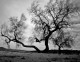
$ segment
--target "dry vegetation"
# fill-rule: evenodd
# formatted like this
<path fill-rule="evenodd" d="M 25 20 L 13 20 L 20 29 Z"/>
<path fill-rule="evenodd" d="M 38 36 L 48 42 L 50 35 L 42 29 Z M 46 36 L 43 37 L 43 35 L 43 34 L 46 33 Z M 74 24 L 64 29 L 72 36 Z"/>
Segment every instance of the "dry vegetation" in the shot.
<path fill-rule="evenodd" d="M 57 54 L 49 53 L 44 53 L 30 52 L 16 52 L 4 51 L 0 51 L 0 62 L 80 62 L 80 56 L 77 54 L 67 54 L 69 55 L 65 54 L 59 54 L 61 55 Z"/>

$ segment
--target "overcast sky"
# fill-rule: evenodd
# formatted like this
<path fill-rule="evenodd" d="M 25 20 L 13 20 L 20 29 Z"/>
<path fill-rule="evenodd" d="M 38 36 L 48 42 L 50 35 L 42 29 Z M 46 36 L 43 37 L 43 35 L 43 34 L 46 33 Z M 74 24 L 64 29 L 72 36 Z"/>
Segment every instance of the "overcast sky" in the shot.
<path fill-rule="evenodd" d="M 29 21 L 30 20 L 30 16 L 27 12 L 27 9 L 30 8 L 31 3 L 35 0 L 0 0 L 0 25 L 5 22 L 9 20 L 8 18 L 10 18 L 12 16 L 18 16 L 19 19 L 22 13 L 26 13 L 25 14 L 28 19 L 28 25 L 29 23 L 28 31 L 28 35 L 30 33 L 32 32 L 30 32 L 32 28 L 31 29 L 32 26 Z M 41 3 L 42 6 L 47 3 L 45 2 L 48 2 L 48 0 L 37 0 Z M 14 44 L 13 43 L 11 44 L 12 46 L 10 47 L 15 48 Z M 80 46 L 77 46 L 75 47 L 79 49 L 80 47 Z M 76 2 L 80 2 L 80 0 L 76 0 Z M 2 47 L 3 44 L 4 43 L 0 43 Z M 77 44 L 80 45 L 80 43 Z M 80 29 L 79 27 L 78 29 Z M 39 45 L 38 43 L 37 45 Z M 43 45 L 42 43 L 41 45 Z M 80 26 L 80 25 L 79 24 L 79 26 Z"/>

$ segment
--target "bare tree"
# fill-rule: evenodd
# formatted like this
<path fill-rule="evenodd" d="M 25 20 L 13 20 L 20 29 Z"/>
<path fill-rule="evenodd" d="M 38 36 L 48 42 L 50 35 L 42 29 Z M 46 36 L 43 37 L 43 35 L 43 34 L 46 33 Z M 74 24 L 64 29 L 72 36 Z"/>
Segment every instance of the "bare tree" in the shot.
<path fill-rule="evenodd" d="M 1 30 L 1 36 L 7 38 L 7 42 L 5 43 L 9 44 L 11 41 L 16 43 L 18 47 L 20 44 L 24 47 L 27 47 L 36 49 L 38 52 L 40 51 L 36 46 L 32 45 L 25 45 L 23 41 L 24 41 L 25 38 L 23 34 L 24 34 L 24 30 L 27 28 L 24 23 L 26 20 L 26 18 L 23 13 L 21 16 L 21 19 L 19 20 L 18 21 L 17 17 L 12 17 L 9 19 L 10 23 L 9 27 L 8 25 L 7 27 L 6 24 L 2 25 Z M 26 35 L 27 35 L 27 34 L 26 33 Z"/>
<path fill-rule="evenodd" d="M 79 13 L 79 7 L 70 0 L 55 0 L 55 2 L 52 0 L 50 0 L 47 4 L 44 9 L 41 9 L 41 8 L 37 2 L 33 2 L 31 6 L 30 13 L 33 15 L 32 22 L 36 23 L 35 24 L 35 32 L 38 33 L 38 36 L 36 36 L 36 38 L 40 41 L 38 42 L 44 41 L 45 43 L 45 47 L 46 47 L 44 51 L 47 52 L 49 51 L 49 48 L 48 43 L 52 34 L 56 31 L 61 29 L 64 28 L 68 28 L 70 26 L 70 22 L 69 22 L 71 19 L 71 17 L 77 17 L 74 15 Z M 38 38 L 39 35 L 40 37 L 41 35 L 41 37 Z"/>

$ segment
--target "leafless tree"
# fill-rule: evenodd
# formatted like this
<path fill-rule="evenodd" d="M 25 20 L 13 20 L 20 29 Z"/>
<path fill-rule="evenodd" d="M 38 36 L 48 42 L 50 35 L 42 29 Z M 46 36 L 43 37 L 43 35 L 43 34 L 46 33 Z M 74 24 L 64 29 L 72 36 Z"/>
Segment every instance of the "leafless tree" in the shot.
<path fill-rule="evenodd" d="M 5 42 L 9 45 L 10 42 L 14 42 L 18 45 L 16 46 L 22 45 L 24 47 L 34 48 L 35 49 L 39 52 L 40 51 L 36 46 L 32 45 L 25 45 L 23 41 L 24 41 L 24 37 L 25 38 L 23 34 L 24 34 L 24 30 L 27 28 L 24 23 L 26 20 L 26 18 L 24 14 L 23 15 L 22 13 L 21 18 L 19 21 L 17 17 L 12 17 L 9 19 L 10 23 L 10 25 L 8 26 L 5 24 L 2 25 L 1 30 L 1 35 L 3 38 L 4 36 L 6 40 L 7 38 L 7 42 Z M 26 33 L 26 35 L 27 35 L 27 34 Z"/>
<path fill-rule="evenodd" d="M 63 28 L 67 28 L 71 25 L 70 24 L 71 17 L 76 17 L 75 14 L 79 14 L 79 8 L 75 3 L 70 0 L 55 0 L 55 2 L 52 0 L 50 0 L 44 8 L 43 10 L 39 5 L 38 2 L 33 2 L 31 6 L 30 12 L 32 15 L 33 16 L 32 21 L 35 25 L 35 29 L 34 29 L 37 34 L 38 32 L 38 36 L 35 37 L 40 41 L 38 42 L 44 41 L 45 43 L 45 47 L 46 47 L 44 51 L 47 52 L 49 51 L 49 48 L 48 43 L 52 34 L 56 31 L 57 31 Z M 38 38 L 39 35 L 40 38 Z"/>

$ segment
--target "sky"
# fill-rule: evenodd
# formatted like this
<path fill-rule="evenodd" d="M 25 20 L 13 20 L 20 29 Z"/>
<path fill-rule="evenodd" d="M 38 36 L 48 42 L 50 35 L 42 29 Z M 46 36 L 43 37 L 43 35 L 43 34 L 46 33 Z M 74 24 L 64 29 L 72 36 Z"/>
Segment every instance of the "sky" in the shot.
<path fill-rule="evenodd" d="M 11 16 L 12 17 L 12 16 L 17 16 L 19 19 L 22 13 L 24 13 L 27 18 L 27 21 L 26 24 L 28 24 L 28 29 L 26 30 L 26 34 L 30 34 L 33 28 L 32 27 L 33 27 L 33 24 L 30 23 L 30 21 L 31 19 L 30 19 L 31 18 L 30 15 L 28 13 L 27 9 L 29 9 L 32 2 L 36 0 L 0 0 L 0 26 L 1 26 L 1 24 L 3 24 L 4 22 L 7 22 Z M 41 6 L 44 6 L 44 4 L 46 4 L 48 2 L 48 0 L 38 0 L 40 2 Z M 40 44 L 41 46 L 39 46 L 39 43 L 34 43 L 34 45 L 38 46 L 39 48 L 45 48 L 43 43 Z M 14 48 L 15 49 L 15 43 L 11 42 L 11 48 Z M 5 44 L 3 44 L 3 41 L 1 41 L 1 43 L 0 43 L 1 45 L 0 46 L 5 46 L 6 47 Z M 79 30 L 80 31 L 79 29 L 80 29 L 80 27 L 79 27 L 80 25 L 77 25 L 78 28 L 75 29 L 75 30 Z M 79 49 L 80 48 L 80 46 L 77 46 L 75 48 Z M 80 0 L 76 0 L 76 2 L 80 2 Z M 78 42 L 77 45 L 80 45 L 80 43 Z M 26 48 L 22 48 L 22 49 L 26 49 Z M 79 20 L 75 22 L 78 22 Z M 26 37 L 29 37 L 29 36 L 26 36 Z M 51 47 L 53 48 L 51 44 Z M 75 19 L 73 19 L 74 21 Z M 79 18 L 78 19 L 79 19 Z M 42 47 L 43 46 L 43 47 Z"/>

